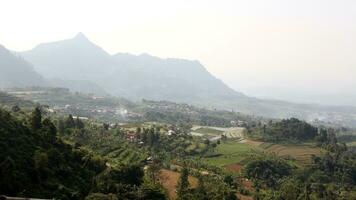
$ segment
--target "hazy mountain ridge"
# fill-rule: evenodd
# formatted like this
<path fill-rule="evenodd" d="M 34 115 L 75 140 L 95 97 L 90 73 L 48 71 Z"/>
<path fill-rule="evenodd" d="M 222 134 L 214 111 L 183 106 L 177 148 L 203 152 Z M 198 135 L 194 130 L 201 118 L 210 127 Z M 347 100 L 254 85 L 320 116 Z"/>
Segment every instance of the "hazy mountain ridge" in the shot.
<path fill-rule="evenodd" d="M 163 100 L 161 99 L 180 101 L 184 100 L 204 98 L 208 96 L 222 95 L 243 96 L 243 95 L 234 91 L 227 86 L 220 80 L 211 75 L 198 61 L 192 61 L 188 60 L 171 58 L 163 59 L 146 54 L 142 54 L 138 56 L 127 54 L 116 54 L 112 57 L 120 67 L 125 69 L 127 74 L 128 79 L 126 80 L 122 77 L 123 80 L 121 84 L 125 85 L 125 92 L 127 97 L 141 98 L 145 98 L 157 100 Z"/>
<path fill-rule="evenodd" d="M 0 45 L 0 88 L 16 87 L 33 86 L 43 86 L 47 84 L 46 80 L 39 74 L 34 70 L 32 65 L 24 60 L 23 58 L 16 56 L 9 51 L 4 46 Z"/>
<path fill-rule="evenodd" d="M 32 50 L 20 53 L 24 57 L 34 64 L 35 68 L 46 77 L 50 77 L 59 78 L 67 80 L 89 80 L 94 82 L 111 94 L 114 95 L 136 100 L 142 99 L 161 100 L 166 100 L 183 103 L 188 103 L 205 107 L 238 111 L 242 113 L 281 118 L 296 117 L 310 120 L 315 119 L 325 119 L 333 121 L 340 121 L 349 120 L 348 124 L 356 121 L 355 117 L 356 109 L 349 107 L 339 107 L 289 103 L 285 101 L 267 100 L 249 97 L 235 91 L 230 88 L 220 80 L 211 75 L 199 62 L 173 58 L 163 59 L 146 54 L 136 55 L 118 53 L 112 56 L 99 47 L 88 40 L 84 35 L 80 33 L 74 38 L 57 42 L 47 43 L 39 45 Z"/>
<path fill-rule="evenodd" d="M 104 95 L 108 93 L 95 83 L 91 81 L 87 80 L 74 80 L 52 79 L 46 79 L 39 73 L 34 69 L 33 65 L 26 61 L 23 57 L 12 52 L 0 45 L 0 89 L 19 87 L 45 86 L 59 87 L 63 87 L 68 88 L 74 92 L 93 93 L 95 94 Z"/>
<path fill-rule="evenodd" d="M 165 100 L 185 101 L 191 99 L 201 100 L 209 96 L 244 96 L 229 88 L 221 81 L 212 76 L 198 61 L 192 61 L 180 59 L 162 59 L 145 54 L 137 56 L 128 54 L 118 54 L 111 56 L 99 47 L 89 41 L 83 34 L 79 33 L 78 35 L 71 39 L 56 42 L 41 44 L 36 47 L 32 50 L 19 53 L 34 64 L 35 68 L 46 77 L 53 78 L 58 78 L 66 80 L 90 80 L 99 84 L 102 88 L 106 88 L 111 94 L 122 96 L 138 100 L 144 98 L 158 100 L 167 99 Z"/>

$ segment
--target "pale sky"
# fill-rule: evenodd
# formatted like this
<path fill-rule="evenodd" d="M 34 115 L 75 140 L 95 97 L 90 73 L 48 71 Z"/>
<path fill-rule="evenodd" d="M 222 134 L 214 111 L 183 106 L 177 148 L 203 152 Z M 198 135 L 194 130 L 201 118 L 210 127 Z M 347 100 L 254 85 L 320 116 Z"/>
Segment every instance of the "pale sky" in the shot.
<path fill-rule="evenodd" d="M 199 60 L 210 72 L 233 88 L 253 96 L 291 100 L 302 102 L 310 102 L 340 104 L 351 104 L 356 101 L 356 0 L 213 0 L 97 0 L 0 0 L 0 43 L 9 49 L 19 51 L 31 49 L 39 43 L 59 40 L 74 37 L 78 32 L 82 32 L 92 41 L 110 53 L 127 52 L 135 54 L 146 53 L 164 58 L 171 57 Z M 333 98 L 324 98 L 331 94 Z"/>

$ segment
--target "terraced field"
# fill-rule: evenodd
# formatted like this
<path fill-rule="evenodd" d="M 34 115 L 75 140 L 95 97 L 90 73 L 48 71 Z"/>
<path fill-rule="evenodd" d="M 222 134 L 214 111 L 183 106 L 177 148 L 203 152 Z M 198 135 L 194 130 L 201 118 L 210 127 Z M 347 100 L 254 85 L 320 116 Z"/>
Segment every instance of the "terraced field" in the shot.
<path fill-rule="evenodd" d="M 231 140 L 226 142 L 222 142 L 215 150 L 215 154 L 211 156 L 204 158 L 204 161 L 215 166 L 224 167 L 229 170 L 235 171 L 239 171 L 241 167 L 245 164 L 254 156 L 260 156 L 266 154 L 271 154 L 294 161 L 298 166 L 306 166 L 311 164 L 311 159 L 312 155 L 319 155 L 323 153 L 323 150 L 317 147 L 310 145 L 294 145 L 266 143 L 257 141 L 248 140 L 236 141 Z M 238 170 L 234 170 L 235 168 L 239 168 Z"/>
<path fill-rule="evenodd" d="M 296 161 L 296 163 L 303 166 L 311 164 L 311 159 L 312 155 L 319 155 L 322 153 L 322 149 L 315 147 L 307 145 L 284 145 L 278 144 L 264 143 L 259 146 L 268 152 L 276 154 L 278 156 L 285 158 L 290 158 Z"/>
<path fill-rule="evenodd" d="M 264 142 L 249 140 L 248 141 L 247 139 L 240 142 L 242 143 L 257 147 L 259 148 L 266 153 L 270 153 L 274 154 L 283 158 L 287 158 L 293 160 L 295 160 L 297 165 L 304 166 L 308 165 L 311 163 L 311 159 L 312 155 L 316 155 L 317 156 L 323 153 L 323 150 L 310 144 L 302 144 L 298 145 L 294 144 L 277 144 Z"/>
<path fill-rule="evenodd" d="M 123 164 L 128 164 L 137 163 L 147 158 L 147 155 L 143 154 L 142 152 L 138 152 L 136 151 L 131 147 L 127 145 L 123 144 L 124 145 L 119 145 L 114 148 L 108 148 L 104 150 L 106 151 L 101 151 L 101 156 L 102 156 L 108 159 L 109 163 L 113 166 Z"/>
<path fill-rule="evenodd" d="M 95 155 L 98 155 L 106 159 L 108 163 L 112 166 L 116 166 L 122 164 L 132 164 L 139 163 L 144 160 L 148 157 L 147 152 L 143 151 L 135 146 L 118 137 L 113 134 L 102 134 L 96 131 L 86 133 L 86 137 L 80 136 L 79 134 L 71 137 L 69 135 L 66 139 L 69 143 L 74 144 L 76 143 L 81 144 L 81 148 L 83 148 Z"/>

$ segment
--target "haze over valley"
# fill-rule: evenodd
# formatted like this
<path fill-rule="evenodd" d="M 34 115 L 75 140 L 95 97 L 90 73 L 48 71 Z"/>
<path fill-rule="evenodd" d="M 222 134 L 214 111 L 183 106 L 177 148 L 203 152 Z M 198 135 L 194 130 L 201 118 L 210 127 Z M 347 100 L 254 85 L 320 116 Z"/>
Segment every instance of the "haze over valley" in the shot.
<path fill-rule="evenodd" d="M 323 106 L 308 104 L 300 104 L 274 100 L 266 100 L 249 97 L 244 94 L 234 90 L 208 72 L 204 66 L 198 61 L 173 58 L 163 59 L 146 54 L 136 55 L 125 53 L 118 53 L 111 55 L 88 39 L 83 33 L 78 33 L 75 37 L 55 42 L 43 43 L 28 51 L 14 53 L 21 60 L 27 60 L 28 68 L 46 78 L 41 84 L 35 81 L 23 86 L 53 86 L 69 88 L 73 91 L 103 95 L 108 94 L 129 99 L 133 101 L 139 101 L 143 99 L 154 100 L 164 100 L 191 104 L 210 109 L 221 109 L 259 116 L 277 118 L 296 117 L 311 121 L 316 120 L 331 121 L 342 124 L 354 125 L 354 115 L 356 108 L 351 107 Z M 15 80 L 12 85 L 10 84 L 3 86 L 18 86 Z M 17 57 L 8 52 L 5 56 Z"/>
<path fill-rule="evenodd" d="M 232 0 L 174 0 L 130 1 L 118 0 L 34 1 L 6 0 L 0 3 L 0 200 L 189 200 L 356 200 L 356 59 L 355 55 L 356 39 L 356 1 L 350 0 L 252 0 L 248 1 Z"/>

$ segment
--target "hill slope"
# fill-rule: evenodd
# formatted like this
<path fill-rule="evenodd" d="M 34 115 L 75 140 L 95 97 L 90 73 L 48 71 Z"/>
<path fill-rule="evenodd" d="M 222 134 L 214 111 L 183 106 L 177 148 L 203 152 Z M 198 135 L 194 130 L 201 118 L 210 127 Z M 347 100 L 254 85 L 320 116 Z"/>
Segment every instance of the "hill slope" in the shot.
<path fill-rule="evenodd" d="M 120 76 L 118 80 L 121 86 L 119 91 L 114 91 L 119 94 L 134 98 L 144 98 L 156 100 L 163 100 L 183 101 L 187 102 L 193 100 L 203 100 L 205 98 L 229 96 L 238 97 L 243 95 L 232 90 L 220 80 L 211 75 L 198 61 L 193 61 L 181 59 L 172 59 L 174 58 L 163 59 L 146 54 L 142 54 L 138 56 L 127 54 L 117 54 L 112 57 L 116 64 L 126 71 L 116 71 L 115 75 Z"/>
<path fill-rule="evenodd" d="M 4 47 L 0 45 L 0 88 L 16 87 L 33 86 L 42 86 L 47 84 L 45 80 L 41 75 L 34 71 L 33 67 L 27 62 L 23 59 L 14 55 L 8 50 Z"/>
<path fill-rule="evenodd" d="M 100 173 L 105 169 L 105 165 L 104 161 L 92 160 L 84 151 L 74 150 L 55 136 L 56 130 L 51 122 L 44 124 L 41 129 L 35 131 L 23 125 L 23 121 L 19 121 L 9 113 L 0 109 L 0 122 L 1 126 L 0 137 L 0 194 L 19 196 L 33 196 L 41 198 L 72 199 L 83 199 L 89 192 L 91 187 L 91 183 L 95 175 Z"/>

